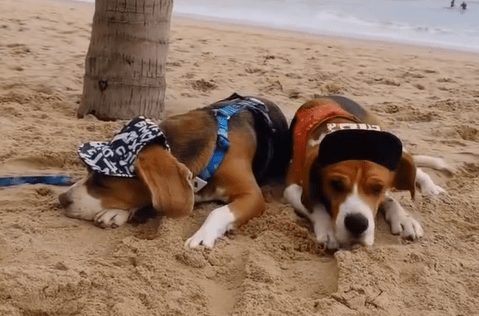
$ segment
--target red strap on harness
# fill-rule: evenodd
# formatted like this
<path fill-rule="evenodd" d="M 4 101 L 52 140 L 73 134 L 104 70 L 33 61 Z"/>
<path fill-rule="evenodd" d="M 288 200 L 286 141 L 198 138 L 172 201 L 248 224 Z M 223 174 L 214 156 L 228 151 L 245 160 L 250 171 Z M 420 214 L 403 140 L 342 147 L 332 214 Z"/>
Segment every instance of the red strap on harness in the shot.
<path fill-rule="evenodd" d="M 301 185 L 303 184 L 303 167 L 305 160 L 307 142 L 314 128 L 324 122 L 324 121 L 334 117 L 344 117 L 356 121 L 355 117 L 335 104 L 330 103 L 328 104 L 322 104 L 312 107 L 299 110 L 296 114 L 296 122 L 293 131 L 293 154 L 292 165 L 291 167 L 293 172 L 294 182 Z"/>

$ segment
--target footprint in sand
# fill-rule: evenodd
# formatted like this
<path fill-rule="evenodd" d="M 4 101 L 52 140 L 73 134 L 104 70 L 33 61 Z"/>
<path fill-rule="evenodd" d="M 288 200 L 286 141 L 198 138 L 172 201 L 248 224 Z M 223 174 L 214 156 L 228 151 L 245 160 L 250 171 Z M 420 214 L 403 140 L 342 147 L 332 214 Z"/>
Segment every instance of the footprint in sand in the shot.
<path fill-rule="evenodd" d="M 479 130 L 471 126 L 465 125 L 455 126 L 457 132 L 463 140 L 474 141 L 478 141 L 479 139 Z"/>
<path fill-rule="evenodd" d="M 192 87 L 195 91 L 196 90 L 203 92 L 206 92 L 217 89 L 218 87 L 214 80 L 210 79 L 212 80 L 206 81 L 205 79 L 201 79 L 192 82 Z"/>

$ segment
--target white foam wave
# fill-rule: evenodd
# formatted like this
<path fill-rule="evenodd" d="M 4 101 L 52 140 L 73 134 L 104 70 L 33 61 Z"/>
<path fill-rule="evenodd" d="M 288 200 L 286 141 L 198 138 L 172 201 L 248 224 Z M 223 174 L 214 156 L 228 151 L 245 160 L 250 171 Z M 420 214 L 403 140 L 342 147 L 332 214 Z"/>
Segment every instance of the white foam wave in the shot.
<path fill-rule="evenodd" d="M 421 44 L 442 46 L 479 51 L 479 24 L 474 17 L 474 3 L 470 2 L 471 11 L 466 13 L 459 10 L 446 10 L 441 6 L 437 6 L 438 2 L 431 0 L 402 1 L 392 0 L 370 0 L 366 1 L 352 0 L 319 1 L 314 0 L 174 0 L 174 15 L 185 15 L 281 29 L 355 37 L 364 37 L 395 41 L 410 42 Z M 94 2 L 94 0 L 77 0 L 79 1 Z"/>

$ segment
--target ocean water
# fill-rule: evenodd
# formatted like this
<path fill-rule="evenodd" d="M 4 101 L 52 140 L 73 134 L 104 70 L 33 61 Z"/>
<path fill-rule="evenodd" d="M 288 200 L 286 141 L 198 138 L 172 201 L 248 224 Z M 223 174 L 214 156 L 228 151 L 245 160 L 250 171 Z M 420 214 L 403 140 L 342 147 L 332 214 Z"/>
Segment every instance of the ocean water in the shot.
<path fill-rule="evenodd" d="M 466 1 L 467 9 L 463 10 L 459 7 L 463 0 L 456 0 L 454 8 L 450 8 L 451 0 L 174 0 L 173 16 L 183 16 L 252 25 L 319 34 L 336 35 L 345 37 L 364 38 L 442 47 L 479 52 L 479 0 Z"/>

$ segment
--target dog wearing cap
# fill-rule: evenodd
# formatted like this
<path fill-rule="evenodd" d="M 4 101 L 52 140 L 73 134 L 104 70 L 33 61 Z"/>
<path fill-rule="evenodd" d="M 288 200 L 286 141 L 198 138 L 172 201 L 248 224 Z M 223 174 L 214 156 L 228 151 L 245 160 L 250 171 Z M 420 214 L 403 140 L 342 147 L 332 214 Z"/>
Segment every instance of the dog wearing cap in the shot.
<path fill-rule="evenodd" d="M 374 244 L 375 220 L 378 209 L 382 208 L 393 233 L 413 240 L 423 236 L 423 230 L 419 222 L 409 215 L 389 193 L 392 189 L 409 191 L 413 199 L 417 187 L 424 193 L 435 195 L 444 192 L 419 166 L 451 172 L 450 168 L 441 159 L 428 156 L 413 156 L 404 150 L 401 141 L 394 135 L 381 129 L 379 119 L 354 101 L 341 96 L 325 96 L 305 103 L 298 109 L 290 126 L 293 146 L 292 158 L 288 167 L 284 197 L 293 208 L 312 222 L 315 235 L 319 243 L 327 249 L 336 249 L 357 244 L 370 245 Z"/>
<path fill-rule="evenodd" d="M 272 179 L 280 179 L 285 173 L 290 156 L 290 136 L 286 119 L 277 105 L 267 99 L 256 97 L 244 97 L 234 94 L 228 98 L 203 108 L 167 118 L 158 125 L 142 117 L 135 118 L 129 122 L 108 142 L 90 142 L 79 147 L 79 155 L 87 167 L 89 174 L 59 196 L 60 204 L 65 208 L 67 216 L 94 221 L 99 227 L 117 227 L 126 223 L 139 209 L 152 209 L 159 215 L 170 217 L 188 216 L 191 212 L 195 202 L 218 201 L 226 203 L 211 212 L 197 232 L 186 241 L 186 246 L 195 248 L 200 245 L 211 247 L 225 232 L 238 226 L 264 211 L 265 205 L 260 185 Z M 153 225 L 155 234 L 162 216 L 157 216 Z"/>

